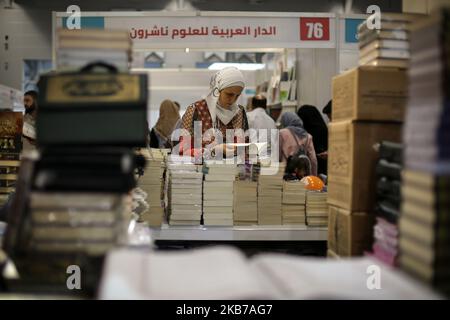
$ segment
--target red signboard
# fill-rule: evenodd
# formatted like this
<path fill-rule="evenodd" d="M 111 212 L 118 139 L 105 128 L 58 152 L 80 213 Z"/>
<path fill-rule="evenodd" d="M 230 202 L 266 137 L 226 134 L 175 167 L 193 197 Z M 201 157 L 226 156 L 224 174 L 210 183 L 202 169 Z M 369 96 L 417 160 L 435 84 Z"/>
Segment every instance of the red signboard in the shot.
<path fill-rule="evenodd" d="M 326 41 L 330 40 L 330 18 L 302 17 L 300 19 L 300 40 L 305 41 Z"/>

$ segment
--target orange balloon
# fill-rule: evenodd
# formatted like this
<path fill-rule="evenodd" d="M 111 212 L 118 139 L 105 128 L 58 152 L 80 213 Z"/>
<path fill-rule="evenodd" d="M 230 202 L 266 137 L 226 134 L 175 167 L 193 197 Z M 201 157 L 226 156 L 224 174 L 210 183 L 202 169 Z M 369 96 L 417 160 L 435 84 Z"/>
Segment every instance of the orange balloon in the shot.
<path fill-rule="evenodd" d="M 306 185 L 306 189 L 309 190 L 320 191 L 324 188 L 324 184 L 322 180 L 319 177 L 315 176 L 306 176 L 300 181 L 302 182 Z"/>

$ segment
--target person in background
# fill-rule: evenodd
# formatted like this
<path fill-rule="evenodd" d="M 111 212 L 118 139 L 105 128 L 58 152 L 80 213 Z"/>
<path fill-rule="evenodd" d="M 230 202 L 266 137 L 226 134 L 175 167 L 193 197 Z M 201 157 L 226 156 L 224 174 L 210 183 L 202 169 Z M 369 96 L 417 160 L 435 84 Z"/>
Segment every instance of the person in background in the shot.
<path fill-rule="evenodd" d="M 272 141 L 271 136 L 271 129 L 276 130 L 276 125 L 274 120 L 266 113 L 267 101 L 266 97 L 260 94 L 258 94 L 252 98 L 252 111 L 248 112 L 247 115 L 250 129 L 255 129 L 250 131 L 250 142 L 266 142 L 271 141 L 269 146 L 267 150 L 268 152 L 271 150 L 271 146 L 275 145 L 275 141 Z M 260 136 L 265 133 L 265 137 Z"/>
<path fill-rule="evenodd" d="M 28 91 L 24 94 L 24 106 L 25 108 L 24 121 L 22 133 L 22 147 L 23 151 L 32 150 L 36 148 L 36 132 L 35 125 L 38 109 L 37 101 L 38 97 L 38 93 L 32 90 Z"/>
<path fill-rule="evenodd" d="M 252 104 L 253 97 L 249 97 L 247 98 L 247 102 L 245 108 L 245 109 L 247 113 L 247 114 L 254 109 L 253 105 Z"/>
<path fill-rule="evenodd" d="M 166 99 L 161 103 L 159 117 L 157 122 L 150 132 L 150 148 L 172 148 L 171 135 L 174 129 L 177 122 L 180 118 L 178 109 L 175 103 L 170 100 Z"/>
<path fill-rule="evenodd" d="M 332 119 L 332 101 L 331 99 L 323 109 L 322 108 L 322 113 L 326 115 L 331 123 Z M 318 155 L 321 159 L 323 159 L 327 160 L 328 158 L 328 153 L 326 150 Z"/>
<path fill-rule="evenodd" d="M 296 112 L 303 122 L 304 128 L 313 138 L 314 146 L 317 156 L 318 169 L 317 173 L 327 175 L 327 161 L 328 139 L 328 129 L 326 124 L 322 116 L 316 107 L 311 105 L 304 105 Z"/>
<path fill-rule="evenodd" d="M 304 151 L 304 155 L 307 156 L 310 162 L 310 174 L 317 176 L 317 160 L 312 136 L 303 128 L 302 120 L 293 112 L 286 112 L 281 117 L 280 121 L 282 128 L 279 133 L 280 145 L 280 161 L 286 163 L 290 156 L 298 154 L 301 149 Z"/>
<path fill-rule="evenodd" d="M 236 67 L 227 67 L 217 72 L 212 78 L 210 82 L 210 89 L 209 93 L 205 99 L 195 102 L 188 106 L 182 118 L 179 132 L 179 150 L 175 150 L 173 153 L 189 154 L 195 157 L 199 156 L 214 157 L 218 154 L 225 155 L 236 155 L 236 147 L 226 143 L 241 143 L 246 142 L 245 133 L 248 129 L 248 120 L 243 106 L 237 104 L 237 101 L 245 86 L 245 82 L 243 74 Z M 195 148 L 194 137 L 194 122 L 201 122 L 201 149 Z M 234 134 L 233 141 L 227 141 L 227 129 Z M 205 148 L 208 149 L 209 153 L 204 154 Z"/>
<path fill-rule="evenodd" d="M 178 110 L 179 113 L 181 108 L 180 105 L 177 101 L 173 101 L 173 102 L 177 108 Z"/>
<path fill-rule="evenodd" d="M 294 180 L 300 180 L 307 176 L 311 175 L 311 163 L 309 159 L 306 155 L 294 155 L 288 157 L 284 175 L 283 179 L 287 181 Z"/>
<path fill-rule="evenodd" d="M 247 113 L 249 128 L 260 129 L 277 129 L 274 120 L 266 113 L 267 99 L 263 95 L 259 94 L 254 96 L 252 100 L 252 111 Z"/>
<path fill-rule="evenodd" d="M 327 104 L 322 110 L 322 113 L 326 115 L 328 117 L 329 121 L 332 121 L 332 100 L 330 100 Z"/>

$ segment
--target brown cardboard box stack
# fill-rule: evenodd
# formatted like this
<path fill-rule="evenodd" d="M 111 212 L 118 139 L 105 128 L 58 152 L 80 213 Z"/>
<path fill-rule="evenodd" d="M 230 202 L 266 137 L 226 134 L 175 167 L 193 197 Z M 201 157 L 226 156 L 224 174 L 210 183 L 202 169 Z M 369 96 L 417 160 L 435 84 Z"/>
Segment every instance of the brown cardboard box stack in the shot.
<path fill-rule="evenodd" d="M 348 71 L 333 78 L 333 99 L 332 122 L 329 126 L 328 177 L 329 229 L 328 245 L 329 256 L 347 256 L 362 255 L 365 250 L 370 248 L 372 239 L 373 215 L 375 196 L 375 166 L 378 156 L 373 146 L 383 140 L 394 141 L 400 141 L 402 124 L 407 95 L 407 75 L 404 69 L 361 66 Z"/>
<path fill-rule="evenodd" d="M 328 245 L 331 252 L 339 256 L 351 256 L 359 254 L 369 247 L 372 239 L 373 216 L 365 212 L 354 212 L 336 207 L 330 205 L 329 210 L 329 222 Z"/>

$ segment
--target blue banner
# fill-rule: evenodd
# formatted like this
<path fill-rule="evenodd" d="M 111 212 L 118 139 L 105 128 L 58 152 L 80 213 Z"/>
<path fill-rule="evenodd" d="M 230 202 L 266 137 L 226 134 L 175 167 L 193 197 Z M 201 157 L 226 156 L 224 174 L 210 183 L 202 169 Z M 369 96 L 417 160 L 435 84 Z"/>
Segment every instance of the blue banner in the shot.
<path fill-rule="evenodd" d="M 348 43 L 357 43 L 358 41 L 358 25 L 362 23 L 365 19 L 352 19 L 348 18 L 350 19 L 345 19 L 345 42 Z"/>
<path fill-rule="evenodd" d="M 81 17 L 81 29 L 86 28 L 91 28 L 104 29 L 104 17 Z M 67 21 L 68 17 L 63 17 L 62 20 L 62 24 L 64 29 L 67 29 Z"/>

